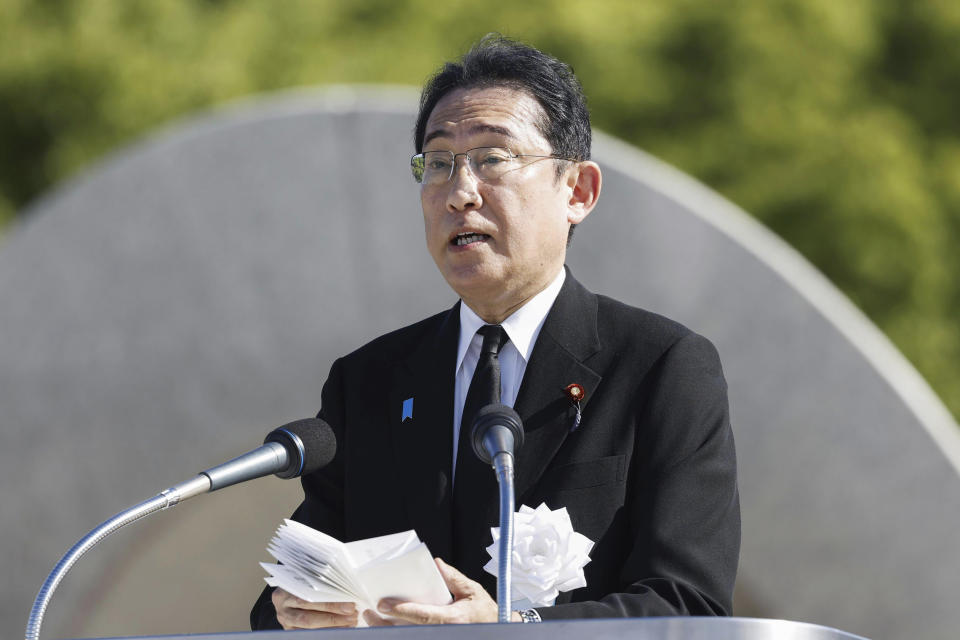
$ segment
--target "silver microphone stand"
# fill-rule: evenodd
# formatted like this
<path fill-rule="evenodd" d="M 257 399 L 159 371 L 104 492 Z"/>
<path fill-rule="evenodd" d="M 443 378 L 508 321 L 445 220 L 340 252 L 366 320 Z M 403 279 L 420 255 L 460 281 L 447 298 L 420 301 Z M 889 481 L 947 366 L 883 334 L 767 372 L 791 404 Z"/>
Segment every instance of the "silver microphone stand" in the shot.
<path fill-rule="evenodd" d="M 501 404 L 489 404 L 477 412 L 472 432 L 472 443 L 474 451 L 480 459 L 493 466 L 499 486 L 500 506 L 499 518 L 500 532 L 498 555 L 498 585 L 497 589 L 498 611 L 498 623 L 509 623 L 511 614 L 513 529 L 514 521 L 514 452 L 520 448 L 525 438 L 521 419 L 513 409 Z"/>
<path fill-rule="evenodd" d="M 102 523 L 74 545 L 60 560 L 45 580 L 34 602 L 26 628 L 25 640 L 38 640 L 44 614 L 56 588 L 75 563 L 88 551 L 102 540 L 119 529 L 153 513 L 176 505 L 181 501 L 210 490 L 210 478 L 199 474 L 197 477 L 168 489 L 150 499 L 123 511 Z"/>
<path fill-rule="evenodd" d="M 141 503 L 128 508 L 102 523 L 74 545 L 60 560 L 45 580 L 34 602 L 26 628 L 25 640 L 38 640 L 43 617 L 55 590 L 73 565 L 89 550 L 112 533 L 138 520 L 158 511 L 172 507 L 189 498 L 252 478 L 272 473 L 287 466 L 290 458 L 286 448 L 277 442 L 268 442 L 257 449 L 242 455 L 228 462 L 202 472 L 193 478 L 172 487 Z M 300 455 L 303 460 L 302 446 L 300 442 Z"/>
<path fill-rule="evenodd" d="M 512 573 L 512 555 L 514 536 L 514 505 L 515 501 L 514 488 L 514 461 L 511 453 L 501 452 L 496 455 L 493 464 L 499 486 L 500 502 L 499 518 L 500 524 L 500 534 L 498 554 L 498 585 L 497 590 L 498 612 L 498 622 L 503 623 L 510 622 L 511 613 Z"/>

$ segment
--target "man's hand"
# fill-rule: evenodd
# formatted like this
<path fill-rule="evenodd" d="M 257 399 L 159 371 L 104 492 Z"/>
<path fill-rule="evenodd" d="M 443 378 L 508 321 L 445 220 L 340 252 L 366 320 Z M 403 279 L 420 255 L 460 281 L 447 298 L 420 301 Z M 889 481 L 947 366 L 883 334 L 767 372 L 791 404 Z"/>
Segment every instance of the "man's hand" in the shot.
<path fill-rule="evenodd" d="M 479 583 L 471 580 L 457 570 L 437 557 L 435 561 L 441 574 L 455 601 L 447 605 L 429 605 L 406 601 L 394 598 L 384 598 L 378 604 L 378 609 L 381 613 L 393 616 L 400 620 L 387 620 L 369 610 L 364 613 L 365 620 L 369 626 L 385 626 L 403 624 L 437 624 L 497 622 L 498 616 L 497 604 Z M 514 612 L 512 621 L 520 622 L 519 616 Z"/>
<path fill-rule="evenodd" d="M 278 621 L 284 629 L 309 629 L 329 627 L 356 627 L 358 620 L 358 613 L 355 604 L 351 602 L 329 603 L 314 603 L 303 600 L 277 587 L 272 594 L 272 601 L 275 607 Z"/>

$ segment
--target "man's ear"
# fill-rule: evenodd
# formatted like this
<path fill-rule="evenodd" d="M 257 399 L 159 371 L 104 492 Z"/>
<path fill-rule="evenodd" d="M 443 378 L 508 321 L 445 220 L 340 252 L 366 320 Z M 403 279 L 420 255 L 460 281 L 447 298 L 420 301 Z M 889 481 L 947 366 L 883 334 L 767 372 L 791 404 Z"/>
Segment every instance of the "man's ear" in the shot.
<path fill-rule="evenodd" d="M 584 161 L 575 164 L 567 176 L 567 184 L 571 191 L 568 207 L 567 219 L 570 224 L 579 224 L 592 210 L 596 204 L 601 190 L 602 178 L 600 167 L 593 161 Z"/>

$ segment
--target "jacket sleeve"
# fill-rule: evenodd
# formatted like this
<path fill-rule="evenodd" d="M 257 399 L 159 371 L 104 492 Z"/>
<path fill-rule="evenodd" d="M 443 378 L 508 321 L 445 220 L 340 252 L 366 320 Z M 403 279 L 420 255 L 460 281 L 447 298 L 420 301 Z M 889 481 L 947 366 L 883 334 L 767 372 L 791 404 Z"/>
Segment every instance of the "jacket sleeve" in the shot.
<path fill-rule="evenodd" d="M 730 615 L 740 544 L 740 518 L 734 443 L 730 424 L 726 384 L 716 350 L 708 340 L 692 332 L 674 343 L 659 359 L 640 386 L 634 404 L 636 436 L 625 507 L 629 544 L 613 591 L 590 600 L 537 609 L 543 619 L 602 617 L 628 617 L 698 615 Z"/>

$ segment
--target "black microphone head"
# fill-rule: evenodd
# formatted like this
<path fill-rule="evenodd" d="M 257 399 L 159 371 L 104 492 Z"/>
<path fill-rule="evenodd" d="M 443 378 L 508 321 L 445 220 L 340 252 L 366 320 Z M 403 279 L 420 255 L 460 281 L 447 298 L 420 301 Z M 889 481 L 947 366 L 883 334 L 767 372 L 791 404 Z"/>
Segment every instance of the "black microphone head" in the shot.
<path fill-rule="evenodd" d="M 491 404 L 483 407 L 476 414 L 471 435 L 471 441 L 474 452 L 483 461 L 488 464 L 492 464 L 494 452 L 490 451 L 485 443 L 491 430 L 499 427 L 498 431 L 503 431 L 497 437 L 497 450 L 507 450 L 512 454 L 519 450 L 523 442 L 524 434 L 521 418 L 514 409 L 502 404 Z M 508 434 L 512 437 L 512 442 L 503 440 L 503 436 Z"/>
<path fill-rule="evenodd" d="M 336 437 L 329 424 L 318 418 L 296 420 L 274 430 L 265 438 L 264 443 L 277 442 L 286 448 L 290 462 L 288 467 L 275 475 L 282 478 L 294 478 L 319 469 L 330 463 L 336 452 Z"/>

